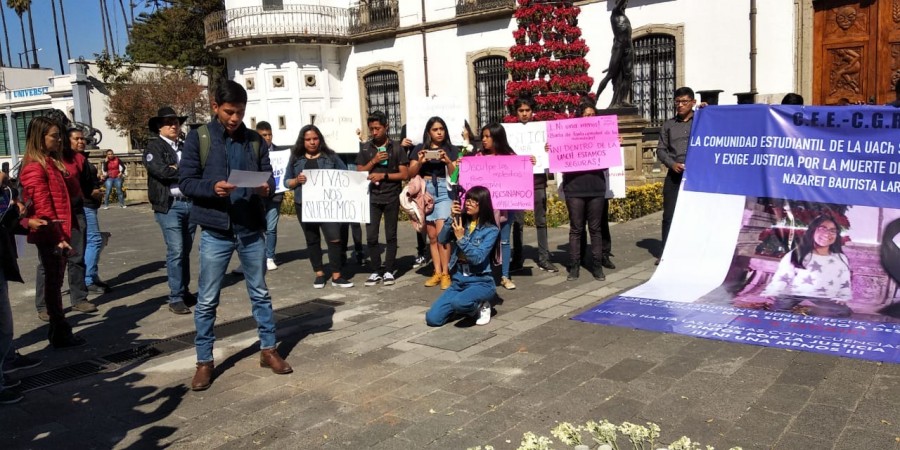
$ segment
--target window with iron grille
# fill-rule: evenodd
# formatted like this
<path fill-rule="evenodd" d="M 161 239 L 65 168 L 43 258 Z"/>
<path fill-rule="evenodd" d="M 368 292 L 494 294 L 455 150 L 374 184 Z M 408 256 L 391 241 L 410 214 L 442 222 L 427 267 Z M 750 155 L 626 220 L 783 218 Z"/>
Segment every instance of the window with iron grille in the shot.
<path fill-rule="evenodd" d="M 676 41 L 674 36 L 662 34 L 650 34 L 633 40 L 635 58 L 634 63 L 634 76 L 633 89 L 634 103 L 638 106 L 642 116 L 650 122 L 650 126 L 660 127 L 663 122 L 674 114 L 674 108 L 673 104 L 676 79 L 676 56 L 675 49 Z"/>
<path fill-rule="evenodd" d="M 504 105 L 505 97 L 505 87 L 508 76 L 507 70 L 505 66 L 506 58 L 501 56 L 489 56 L 476 60 L 474 64 L 476 100 L 478 129 L 492 122 L 501 122 L 506 112 Z"/>
<path fill-rule="evenodd" d="M 283 10 L 283 0 L 262 0 L 263 10 L 267 11 L 270 10 Z"/>
<path fill-rule="evenodd" d="M 366 92 L 367 112 L 370 113 L 377 110 L 386 113 L 389 124 L 388 132 L 390 137 L 395 139 L 399 138 L 402 125 L 401 120 L 401 110 L 399 78 L 397 72 L 388 70 L 383 70 L 366 75 L 363 80 Z"/>

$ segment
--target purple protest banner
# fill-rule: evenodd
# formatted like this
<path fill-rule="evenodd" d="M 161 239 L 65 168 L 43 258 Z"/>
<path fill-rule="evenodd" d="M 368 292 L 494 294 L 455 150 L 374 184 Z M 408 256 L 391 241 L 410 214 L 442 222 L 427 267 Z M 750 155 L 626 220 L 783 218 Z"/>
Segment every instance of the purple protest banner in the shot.
<path fill-rule="evenodd" d="M 494 209 L 513 210 L 532 210 L 534 205 L 534 189 L 532 169 L 532 164 L 529 156 L 468 156 L 461 159 L 460 168 L 459 184 L 466 189 L 476 186 L 483 186 L 489 189 Z"/>
<path fill-rule="evenodd" d="M 605 115 L 553 121 L 547 122 L 547 142 L 550 148 L 549 155 L 549 168 L 551 172 L 563 173 L 603 169 L 623 164 L 619 150 L 618 124 L 617 115 Z"/>

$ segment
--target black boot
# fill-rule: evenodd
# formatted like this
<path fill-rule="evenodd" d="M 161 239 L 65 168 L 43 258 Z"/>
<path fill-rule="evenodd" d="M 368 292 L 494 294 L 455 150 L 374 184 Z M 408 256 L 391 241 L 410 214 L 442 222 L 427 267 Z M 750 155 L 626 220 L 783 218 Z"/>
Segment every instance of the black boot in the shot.
<path fill-rule="evenodd" d="M 598 281 L 605 281 L 606 279 L 604 272 L 602 267 L 598 265 L 595 268 L 592 272 L 593 277 Z"/>
<path fill-rule="evenodd" d="M 70 325 L 65 322 L 60 322 L 51 325 L 48 337 L 50 343 L 54 348 L 59 349 L 76 347 L 86 344 L 85 340 L 73 334 Z"/>
<path fill-rule="evenodd" d="M 577 264 L 573 264 L 568 270 L 567 281 L 574 281 L 578 279 L 580 274 L 580 266 Z"/>
<path fill-rule="evenodd" d="M 615 264 L 610 259 L 609 255 L 603 255 L 601 259 L 601 266 L 603 267 L 611 270 L 616 268 Z"/>

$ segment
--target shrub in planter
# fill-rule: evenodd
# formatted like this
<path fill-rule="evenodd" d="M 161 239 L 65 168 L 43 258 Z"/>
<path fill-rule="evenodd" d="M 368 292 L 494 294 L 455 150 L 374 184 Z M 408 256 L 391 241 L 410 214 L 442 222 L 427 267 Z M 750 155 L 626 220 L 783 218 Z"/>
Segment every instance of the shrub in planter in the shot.
<path fill-rule="evenodd" d="M 626 198 L 622 199 L 612 199 L 609 203 L 609 217 L 611 222 L 621 222 L 641 217 L 653 213 L 662 209 L 662 182 L 656 182 L 649 184 L 626 188 Z"/>

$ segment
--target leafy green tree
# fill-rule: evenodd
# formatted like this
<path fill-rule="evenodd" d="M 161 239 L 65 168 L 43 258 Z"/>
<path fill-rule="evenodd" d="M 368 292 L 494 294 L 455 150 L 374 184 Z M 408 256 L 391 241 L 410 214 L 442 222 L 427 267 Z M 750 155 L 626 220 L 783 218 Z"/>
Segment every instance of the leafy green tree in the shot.
<path fill-rule="evenodd" d="M 154 63 L 179 68 L 191 66 L 205 68 L 211 79 L 216 79 L 223 74 L 224 64 L 216 54 L 206 49 L 205 45 L 204 18 L 214 12 L 224 10 L 224 2 L 220 0 L 159 0 L 162 6 L 149 13 L 142 13 L 135 19 L 127 52 L 138 63 Z"/>

